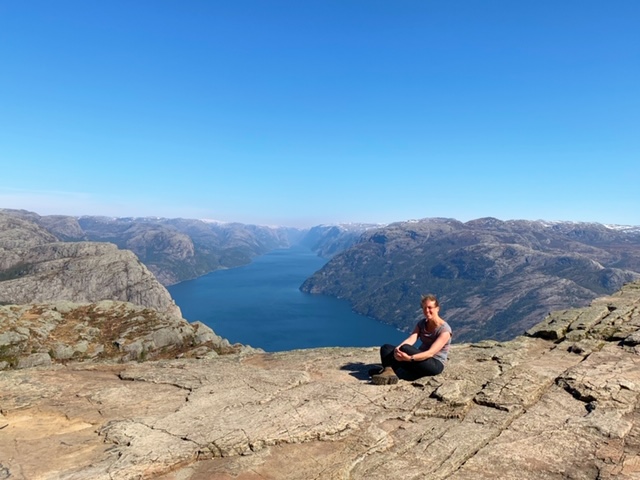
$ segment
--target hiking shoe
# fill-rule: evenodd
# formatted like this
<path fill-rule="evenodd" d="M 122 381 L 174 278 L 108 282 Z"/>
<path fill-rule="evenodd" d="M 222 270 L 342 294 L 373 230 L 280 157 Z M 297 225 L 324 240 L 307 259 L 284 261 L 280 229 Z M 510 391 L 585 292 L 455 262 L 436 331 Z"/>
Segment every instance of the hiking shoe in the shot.
<path fill-rule="evenodd" d="M 390 367 L 385 367 L 381 373 L 373 375 L 371 378 L 373 384 L 379 385 L 383 385 L 396 384 L 399 380 L 393 369 Z"/>
<path fill-rule="evenodd" d="M 377 375 L 383 372 L 384 368 L 385 367 L 380 366 L 376 366 L 376 367 L 369 369 L 368 372 L 369 376 L 371 377 L 375 375 Z"/>

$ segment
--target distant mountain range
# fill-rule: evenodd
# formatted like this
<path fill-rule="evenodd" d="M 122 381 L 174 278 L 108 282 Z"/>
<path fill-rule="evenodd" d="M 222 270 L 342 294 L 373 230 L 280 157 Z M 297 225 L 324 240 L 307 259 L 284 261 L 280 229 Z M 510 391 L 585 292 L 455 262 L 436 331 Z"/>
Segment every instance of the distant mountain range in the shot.
<path fill-rule="evenodd" d="M 62 295 L 74 300 L 118 299 L 151 306 L 171 307 L 167 291 L 151 286 L 149 274 L 135 266 L 138 258 L 164 287 L 220 269 L 240 266 L 269 251 L 301 244 L 331 260 L 300 287 L 305 292 L 326 294 L 348 300 L 356 311 L 403 329 L 410 329 L 420 315 L 419 295 L 433 291 L 442 300 L 442 316 L 452 323 L 457 341 L 512 338 L 538 322 L 550 311 L 587 305 L 591 299 L 616 291 L 625 283 L 640 278 L 640 228 L 586 223 L 530 221 L 502 221 L 488 217 L 464 223 L 453 219 L 437 218 L 395 223 L 385 226 L 367 224 L 321 225 L 308 229 L 261 226 L 187 219 L 44 216 L 22 210 L 0 209 L 0 291 L 5 293 L 0 302 L 20 303 L 35 295 L 41 302 Z M 53 276 L 57 267 L 65 281 L 45 282 L 36 279 Z M 117 251 L 104 246 L 104 242 L 115 244 Z M 109 274 L 97 270 L 108 264 Z M 80 243 L 74 249 L 64 243 Z M 135 287 L 120 284 L 134 281 Z M 128 259 L 126 251 L 136 254 Z"/>
<path fill-rule="evenodd" d="M 162 284 L 166 286 L 197 277 L 216 270 L 237 267 L 250 263 L 253 258 L 279 248 L 287 248 L 293 245 L 302 244 L 327 258 L 355 243 L 363 231 L 376 226 L 365 224 L 333 225 L 322 225 L 307 229 L 250 225 L 238 223 L 224 223 L 193 219 L 146 217 L 133 217 L 119 218 L 99 216 L 84 216 L 78 217 L 58 215 L 41 216 L 36 213 L 24 210 L 0 209 L 1 214 L 31 222 L 50 234 L 52 240 L 67 242 L 106 242 L 115 244 L 118 248 L 132 251 L 143 262 Z"/>
<path fill-rule="evenodd" d="M 396 223 L 364 233 L 356 244 L 338 254 L 304 283 L 301 289 L 306 292 L 327 294 L 348 300 L 356 311 L 404 329 L 410 329 L 420 316 L 419 300 L 421 294 L 432 292 L 438 295 L 442 304 L 441 315 L 453 325 L 455 338 L 459 341 L 471 341 L 492 338 L 501 340 L 512 338 L 543 319 L 550 311 L 587 305 L 592 299 L 618 290 L 623 284 L 640 278 L 640 228 L 607 226 L 593 223 L 526 221 L 501 221 L 490 217 L 463 223 L 453 219 L 433 218 L 422 220 Z"/>
<path fill-rule="evenodd" d="M 353 246 L 364 232 L 370 230 L 380 227 L 382 225 L 356 223 L 352 224 L 330 225 L 322 225 L 311 227 L 299 241 L 301 245 L 305 246 L 319 255 L 326 258 L 330 258 L 336 254 Z"/>

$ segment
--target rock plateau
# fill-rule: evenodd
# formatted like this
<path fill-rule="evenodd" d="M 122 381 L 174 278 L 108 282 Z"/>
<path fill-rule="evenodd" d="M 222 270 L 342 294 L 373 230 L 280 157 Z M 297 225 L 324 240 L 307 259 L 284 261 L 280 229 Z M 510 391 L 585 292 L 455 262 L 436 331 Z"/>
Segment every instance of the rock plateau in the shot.
<path fill-rule="evenodd" d="M 265 354 L 250 351 L 204 358 L 165 359 L 142 362 L 73 361 L 6 371 L 0 377 L 0 479 L 153 479 L 170 480 L 223 479 L 500 479 L 558 479 L 640 479 L 640 283 L 630 283 L 613 295 L 596 299 L 588 307 L 554 312 L 522 336 L 506 342 L 454 343 L 450 361 L 442 376 L 377 387 L 368 381 L 367 370 L 378 361 L 377 348 L 329 348 Z M 25 317 L 26 326 L 14 323 L 12 331 L 34 328 L 34 313 Z"/>

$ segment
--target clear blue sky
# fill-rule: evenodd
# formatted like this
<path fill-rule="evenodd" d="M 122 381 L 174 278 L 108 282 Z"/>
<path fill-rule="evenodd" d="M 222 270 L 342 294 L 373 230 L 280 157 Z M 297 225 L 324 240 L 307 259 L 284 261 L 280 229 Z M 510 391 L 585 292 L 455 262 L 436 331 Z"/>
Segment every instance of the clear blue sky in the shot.
<path fill-rule="evenodd" d="M 261 224 L 303 226 L 337 222 L 388 222 L 428 217 L 568 220 L 640 225 L 640 1 L 634 0 L 326 0 L 284 1 L 146 0 L 0 0 L 0 208 L 25 208 L 43 214 L 187 217 Z"/>

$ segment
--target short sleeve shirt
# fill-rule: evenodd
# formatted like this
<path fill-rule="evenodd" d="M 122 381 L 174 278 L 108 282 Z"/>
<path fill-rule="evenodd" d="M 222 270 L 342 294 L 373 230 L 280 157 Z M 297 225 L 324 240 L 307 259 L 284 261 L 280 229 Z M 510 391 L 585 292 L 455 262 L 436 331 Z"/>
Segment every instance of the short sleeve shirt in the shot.
<path fill-rule="evenodd" d="M 422 319 L 419 323 L 419 337 L 422 343 L 419 349 L 424 352 L 429 349 L 442 332 L 448 332 L 451 334 L 447 342 L 441 350 L 434 355 L 434 357 L 444 363 L 447 361 L 448 353 L 451 341 L 452 330 L 450 326 L 445 322 L 437 328 L 434 332 L 428 333 L 426 329 L 427 323 L 426 319 Z"/>

